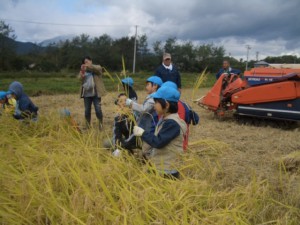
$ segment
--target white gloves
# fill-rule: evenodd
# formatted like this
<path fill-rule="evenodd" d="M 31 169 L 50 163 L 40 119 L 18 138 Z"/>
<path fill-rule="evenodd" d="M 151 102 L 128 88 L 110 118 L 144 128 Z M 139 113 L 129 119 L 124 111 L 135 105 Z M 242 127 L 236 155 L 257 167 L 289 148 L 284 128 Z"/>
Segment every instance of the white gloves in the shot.
<path fill-rule="evenodd" d="M 126 100 L 126 106 L 130 106 L 131 105 L 133 100 L 132 100 L 128 98 Z"/>
<path fill-rule="evenodd" d="M 121 151 L 118 149 L 117 149 L 111 154 L 116 157 L 120 157 L 121 155 Z"/>
<path fill-rule="evenodd" d="M 142 136 L 144 132 L 144 129 L 140 128 L 142 127 L 134 126 L 133 133 L 135 136 Z"/>

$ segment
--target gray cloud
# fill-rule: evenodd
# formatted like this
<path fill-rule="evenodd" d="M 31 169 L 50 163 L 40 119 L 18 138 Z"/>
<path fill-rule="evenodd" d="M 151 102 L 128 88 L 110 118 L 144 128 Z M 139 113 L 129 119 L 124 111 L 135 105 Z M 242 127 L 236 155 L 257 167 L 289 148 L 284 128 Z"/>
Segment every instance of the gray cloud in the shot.
<path fill-rule="evenodd" d="M 223 44 L 227 51 L 238 57 L 244 57 L 246 44 L 252 45 L 252 52 L 260 51 L 262 55 L 277 55 L 285 53 L 299 54 L 300 49 L 299 45 L 300 27 L 298 23 L 300 16 L 299 12 L 300 0 L 267 0 L 263 1 L 259 0 L 246 1 L 230 0 L 223 1 L 219 0 L 192 0 L 186 1 L 178 0 L 168 1 L 154 0 L 150 1 L 130 0 L 78 0 L 73 4 L 69 1 L 63 1 L 55 0 L 46 2 L 30 0 L 0 2 L 0 13 L 3 18 L 14 18 L 26 20 L 51 22 L 55 23 L 90 24 L 111 25 L 106 27 L 94 27 L 58 26 L 15 23 L 11 23 L 20 39 L 38 41 L 60 35 L 85 33 L 98 36 L 104 33 L 117 37 L 134 34 L 134 24 L 140 25 L 139 32 L 147 34 L 150 40 L 165 39 L 169 37 L 176 37 L 181 40 L 191 40 L 197 42 Z"/>

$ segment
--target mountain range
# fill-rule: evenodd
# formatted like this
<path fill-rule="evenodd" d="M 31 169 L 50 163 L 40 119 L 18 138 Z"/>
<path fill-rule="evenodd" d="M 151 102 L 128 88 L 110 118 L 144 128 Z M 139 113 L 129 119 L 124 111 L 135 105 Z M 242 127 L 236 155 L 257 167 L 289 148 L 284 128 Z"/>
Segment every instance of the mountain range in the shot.
<path fill-rule="evenodd" d="M 70 40 L 75 36 L 73 35 L 65 35 L 63 36 L 59 36 L 49 39 L 43 41 L 39 43 L 25 42 L 17 41 L 13 39 L 9 38 L 6 38 L 6 41 L 5 41 L 7 44 L 15 47 L 15 50 L 16 54 L 20 55 L 24 55 L 29 53 L 32 52 L 41 52 L 45 50 L 45 48 L 51 44 L 56 45 L 62 41 Z"/>

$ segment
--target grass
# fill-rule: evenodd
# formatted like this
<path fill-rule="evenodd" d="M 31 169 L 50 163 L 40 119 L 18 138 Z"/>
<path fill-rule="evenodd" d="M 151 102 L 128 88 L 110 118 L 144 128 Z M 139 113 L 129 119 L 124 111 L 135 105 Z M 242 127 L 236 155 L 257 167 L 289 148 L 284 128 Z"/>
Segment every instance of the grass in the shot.
<path fill-rule="evenodd" d="M 22 83 L 24 87 L 26 93 L 32 96 L 40 95 L 67 94 L 75 93 L 79 93 L 80 82 L 77 78 L 77 72 L 71 72 L 67 71 L 60 73 L 51 73 L 31 72 L 25 71 L 23 72 L 2 72 L 0 75 L 1 78 L 0 83 L 0 90 L 6 90 L 11 82 L 16 80 Z M 127 76 L 133 77 L 135 84 L 135 89 L 140 90 L 144 89 L 145 80 L 152 75 L 152 72 L 142 72 L 135 75 L 128 74 Z M 197 78 L 198 74 L 194 73 L 181 73 L 182 79 L 182 86 L 185 88 L 192 88 Z M 118 89 L 118 82 L 117 78 L 114 83 L 108 76 L 104 76 L 104 82 L 106 87 L 108 91 L 112 91 Z M 210 75 L 206 82 L 204 83 L 202 87 L 211 87 L 215 80 L 214 75 Z M 112 76 L 116 78 L 115 73 L 111 72 Z"/>
<path fill-rule="evenodd" d="M 278 191 L 266 180 L 259 180 L 255 175 L 247 184 L 224 187 L 223 167 L 218 162 L 226 151 L 230 151 L 229 146 L 221 142 L 203 139 L 199 146 L 195 142 L 187 155 L 182 156 L 182 164 L 178 166 L 183 178 L 179 181 L 169 180 L 148 172 L 148 166 L 141 164 L 134 158 L 125 154 L 123 158 L 115 158 L 111 156 L 110 152 L 102 148 L 101 135 L 97 134 L 95 130 L 80 135 L 75 131 L 63 120 L 55 114 L 51 114 L 46 117 L 41 117 L 39 123 L 24 124 L 5 116 L 0 118 L 1 125 L 0 130 L 1 135 L 0 152 L 0 224 L 7 224 L 154 224 L 283 224 L 298 224 L 300 217 L 300 210 L 295 202 L 283 193 Z M 207 154 L 213 150 L 213 155 Z"/>
<path fill-rule="evenodd" d="M 173 181 L 148 173 L 148 166 L 125 154 L 123 158 L 114 158 L 108 150 L 102 148 L 103 139 L 111 135 L 111 128 L 115 111 L 112 103 L 118 93 L 112 92 L 103 98 L 102 107 L 104 114 L 104 125 L 107 133 L 99 133 L 93 129 L 80 135 L 65 121 L 58 116 L 58 110 L 65 107 L 70 109 L 74 118 L 81 124 L 84 111 L 82 101 L 77 94 L 71 95 L 40 96 L 31 98 L 40 108 L 40 118 L 38 123 L 24 124 L 4 115 L 0 117 L 0 224 L 150 224 L 296 224 L 300 221 L 300 179 L 299 166 L 296 161 L 290 160 L 299 155 L 299 130 L 283 130 L 267 127 L 240 126 L 230 118 L 219 121 L 214 119 L 211 113 L 193 105 L 201 117 L 200 126 L 190 126 L 190 149 L 182 158 L 182 162 L 178 167 L 182 175 L 181 181 Z M 194 90 L 190 89 L 182 89 L 183 97 L 191 96 Z M 140 101 L 147 95 L 142 91 L 138 91 Z M 291 172 L 286 162 L 294 162 Z M 200 89 L 198 95 L 204 94 L 208 89 Z M 95 114 L 91 115 L 95 124 Z"/>

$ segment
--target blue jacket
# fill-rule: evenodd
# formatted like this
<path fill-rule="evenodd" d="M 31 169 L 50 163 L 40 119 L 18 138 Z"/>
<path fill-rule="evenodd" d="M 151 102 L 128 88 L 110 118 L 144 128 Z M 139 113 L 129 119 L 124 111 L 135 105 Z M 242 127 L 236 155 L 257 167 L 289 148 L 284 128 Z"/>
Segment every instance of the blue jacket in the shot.
<path fill-rule="evenodd" d="M 157 126 L 163 125 L 157 136 L 152 132 L 150 131 L 145 130 L 145 131 L 142 136 L 142 140 L 148 143 L 151 147 L 160 149 L 161 148 L 165 147 L 168 144 L 174 139 L 178 136 L 180 135 L 180 126 L 175 120 L 169 119 L 168 120 L 164 120 L 159 122 L 164 124 L 158 124 Z"/>
<path fill-rule="evenodd" d="M 37 115 L 38 107 L 35 106 L 30 99 L 23 91 L 23 87 L 21 83 L 16 81 L 14 82 L 12 82 L 9 87 L 9 91 L 16 95 L 16 102 L 17 100 L 16 110 L 14 116 L 17 119 L 23 119 L 27 117 L 36 117 Z"/>
<path fill-rule="evenodd" d="M 157 69 L 155 73 L 155 75 L 156 75 L 161 78 L 163 82 L 170 81 L 176 83 L 177 87 L 180 88 L 181 88 L 181 77 L 179 72 L 175 66 L 173 64 L 173 69 L 171 70 L 167 69 L 162 65 L 160 65 Z"/>
<path fill-rule="evenodd" d="M 238 75 L 242 72 L 240 70 L 231 68 L 230 66 L 228 70 L 226 70 L 223 68 L 222 67 L 216 75 L 216 79 L 218 80 L 220 76 L 224 73 L 233 73 Z"/>

